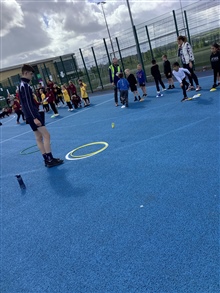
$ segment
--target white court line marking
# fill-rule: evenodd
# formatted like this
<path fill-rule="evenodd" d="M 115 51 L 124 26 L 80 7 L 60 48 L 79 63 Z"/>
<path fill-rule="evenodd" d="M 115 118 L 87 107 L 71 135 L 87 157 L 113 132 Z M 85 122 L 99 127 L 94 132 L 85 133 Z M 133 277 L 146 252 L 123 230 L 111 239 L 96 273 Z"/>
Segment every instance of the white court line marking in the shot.
<path fill-rule="evenodd" d="M 14 115 L 10 120 L 8 120 L 5 122 L 2 123 L 5 124 L 11 121 L 16 117 Z"/>
<path fill-rule="evenodd" d="M 60 121 L 68 118 L 81 113 L 88 110 L 106 103 L 110 101 L 112 101 L 112 99 L 105 101 L 99 104 L 95 105 L 90 108 L 89 107 L 85 109 L 83 109 L 79 112 L 73 113 L 70 115 L 59 119 L 52 122 L 47 123 L 47 125 L 46 126 L 56 123 Z M 1 144 L 8 141 L 12 140 L 18 137 L 20 137 L 28 133 L 34 132 L 31 130 L 28 131 L 23 133 L 12 137 L 3 141 L 0 142 L 0 144 Z"/>

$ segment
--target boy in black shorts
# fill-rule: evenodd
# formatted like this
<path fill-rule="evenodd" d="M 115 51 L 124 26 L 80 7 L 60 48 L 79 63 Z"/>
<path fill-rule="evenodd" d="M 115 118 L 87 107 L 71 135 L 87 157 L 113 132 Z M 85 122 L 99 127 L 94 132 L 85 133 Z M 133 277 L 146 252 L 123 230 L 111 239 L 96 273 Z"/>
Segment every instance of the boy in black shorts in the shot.
<path fill-rule="evenodd" d="M 174 83 L 172 76 L 172 72 L 171 65 L 168 59 L 167 60 L 167 55 L 163 55 L 162 58 L 163 61 L 164 73 L 168 81 L 169 87 L 167 88 L 168 90 L 171 89 L 175 88 Z"/>
<path fill-rule="evenodd" d="M 139 100 L 140 102 L 141 98 L 140 95 L 137 89 L 137 81 L 134 75 L 134 74 L 131 73 L 129 69 L 126 69 L 125 72 L 126 77 L 129 83 L 131 92 L 134 94 L 134 101 L 138 101 Z"/>
<path fill-rule="evenodd" d="M 21 69 L 22 73 L 21 81 L 19 87 L 19 96 L 22 108 L 27 121 L 30 126 L 34 132 L 38 148 L 41 152 L 45 162 L 45 166 L 49 168 L 62 164 L 64 161 L 58 158 L 54 158 L 51 152 L 50 141 L 50 134 L 45 126 L 42 118 L 38 111 L 38 109 L 34 100 L 32 90 L 29 84 L 33 76 L 34 70 L 30 65 L 24 64 Z"/>

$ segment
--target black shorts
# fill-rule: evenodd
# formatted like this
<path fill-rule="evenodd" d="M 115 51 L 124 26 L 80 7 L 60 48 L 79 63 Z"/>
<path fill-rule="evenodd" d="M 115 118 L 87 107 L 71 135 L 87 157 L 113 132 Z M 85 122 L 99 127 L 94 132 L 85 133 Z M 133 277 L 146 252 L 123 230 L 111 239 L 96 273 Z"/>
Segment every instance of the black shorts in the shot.
<path fill-rule="evenodd" d="M 45 126 L 45 112 L 43 111 L 39 111 L 39 113 L 38 117 L 36 117 L 41 123 L 42 125 L 41 126 L 37 126 L 34 122 L 34 119 L 32 118 L 27 118 L 26 120 L 26 124 L 29 124 L 33 131 L 37 131 L 38 128 L 42 126 Z"/>
<path fill-rule="evenodd" d="M 145 85 L 145 83 L 140 83 L 139 85 L 140 87 L 144 87 Z"/>
<path fill-rule="evenodd" d="M 165 75 L 167 79 L 172 78 L 172 74 L 165 73 Z"/>
<path fill-rule="evenodd" d="M 137 91 L 137 86 L 135 85 L 131 85 L 130 88 L 131 92 Z"/>

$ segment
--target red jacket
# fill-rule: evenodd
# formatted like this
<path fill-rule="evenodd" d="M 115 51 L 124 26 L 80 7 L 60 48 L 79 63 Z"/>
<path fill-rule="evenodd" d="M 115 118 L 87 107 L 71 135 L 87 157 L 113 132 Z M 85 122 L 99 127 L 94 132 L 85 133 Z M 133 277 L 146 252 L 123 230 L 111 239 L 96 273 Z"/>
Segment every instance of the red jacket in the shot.
<path fill-rule="evenodd" d="M 76 85 L 72 84 L 68 86 L 67 89 L 68 92 L 70 97 L 73 95 L 77 95 L 77 91 L 75 86 Z"/>
<path fill-rule="evenodd" d="M 51 91 L 49 92 L 48 93 L 47 91 L 46 96 L 48 99 L 47 98 L 48 103 L 53 103 L 55 101 L 55 97 L 53 92 Z"/>
<path fill-rule="evenodd" d="M 16 113 L 18 111 L 21 110 L 21 106 L 19 101 L 17 98 L 15 99 L 14 100 L 13 108 Z"/>

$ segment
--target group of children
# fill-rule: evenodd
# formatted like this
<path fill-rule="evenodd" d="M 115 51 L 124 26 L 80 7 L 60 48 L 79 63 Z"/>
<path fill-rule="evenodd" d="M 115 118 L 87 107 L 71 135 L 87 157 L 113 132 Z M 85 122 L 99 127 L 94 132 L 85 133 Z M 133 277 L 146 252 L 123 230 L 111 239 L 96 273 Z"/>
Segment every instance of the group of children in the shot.
<path fill-rule="evenodd" d="M 72 81 L 69 81 L 68 84 L 64 84 L 60 86 L 56 84 L 49 80 L 47 82 L 47 86 L 46 91 L 41 84 L 38 89 L 38 98 L 42 104 L 46 112 L 47 112 L 51 109 L 53 110 L 54 114 L 53 116 L 57 116 L 59 115 L 57 107 L 59 107 L 61 102 L 64 106 L 64 102 L 65 100 L 67 107 L 68 105 L 68 111 L 73 111 L 73 107 L 76 109 L 83 106 L 81 104 L 83 100 L 84 106 L 85 107 L 89 106 L 90 102 L 88 94 L 86 89 L 87 85 L 80 79 L 78 81 L 80 89 L 81 94 L 81 98 L 77 93 L 77 91 L 76 87 Z"/>
<path fill-rule="evenodd" d="M 171 64 L 167 58 L 167 54 L 162 56 L 163 63 L 164 73 L 169 85 L 167 89 L 169 90 L 175 88 L 174 84 L 173 75 L 179 83 L 183 93 L 183 97 L 181 101 L 187 100 L 187 91 L 194 89 L 198 92 L 201 88 L 198 83 L 198 79 L 194 73 L 192 72 L 191 67 L 187 68 L 186 66 L 181 67 L 178 62 L 174 62 L 171 69 Z M 128 107 L 128 93 L 129 87 L 134 96 L 134 101 L 142 101 L 145 96 L 147 96 L 146 87 L 146 79 L 145 74 L 140 63 L 137 66 L 136 78 L 127 68 L 125 71 L 125 79 L 122 72 L 118 73 L 119 80 L 117 83 L 117 87 L 120 92 L 120 96 L 122 105 L 122 108 Z M 216 90 L 216 87 L 220 85 L 220 47 L 216 42 L 211 47 L 211 53 L 210 60 L 211 66 L 213 70 L 214 79 L 214 83 L 210 91 Z M 156 97 L 162 97 L 163 95 L 160 90 L 160 84 L 163 91 L 167 90 L 162 80 L 160 71 L 155 59 L 152 59 L 151 74 L 153 77 L 155 82 L 157 93 Z M 143 93 L 142 99 L 137 89 L 137 88 L 138 83 Z M 196 84 L 196 90 L 193 86 L 193 79 Z M 186 77 L 190 78 L 188 83 Z M 219 81 L 217 85 L 217 77 L 219 78 Z"/>
<path fill-rule="evenodd" d="M 85 107 L 89 106 L 90 102 L 88 94 L 86 88 L 87 85 L 80 79 L 78 81 L 81 93 L 81 97 L 77 94 L 77 90 L 75 85 L 70 81 L 66 84 L 59 86 L 51 81 L 47 79 L 47 85 L 46 89 L 40 82 L 37 89 L 33 93 L 33 98 L 36 105 L 39 110 L 39 106 L 42 105 L 45 112 L 49 112 L 51 108 L 53 112 L 52 118 L 58 116 L 59 116 L 58 109 L 56 108 L 60 107 L 61 102 L 64 106 L 66 101 L 68 107 L 68 111 L 73 111 L 73 106 L 76 110 L 78 107 L 82 107 L 82 100 Z M 20 119 L 22 116 L 23 121 L 26 121 L 22 108 L 20 101 L 19 94 L 19 90 L 16 90 L 16 92 L 12 99 L 10 100 L 9 109 L 14 112 L 17 116 L 16 122 L 20 125 Z M 9 113 L 3 110 L 0 114 L 0 119 Z"/>
<path fill-rule="evenodd" d="M 117 83 L 117 87 L 120 92 L 120 97 L 122 105 L 121 109 L 122 108 L 128 107 L 128 91 L 130 87 L 130 89 L 134 96 L 134 101 L 143 101 L 145 96 L 147 96 L 146 83 L 146 77 L 141 64 L 138 64 L 137 67 L 136 78 L 135 75 L 131 73 L 130 69 L 126 69 L 125 72 L 125 79 L 122 72 L 118 73 L 119 80 Z M 156 86 L 157 92 L 157 93 L 156 97 L 160 97 L 164 95 L 160 92 L 160 88 L 159 85 L 161 85 L 163 91 L 166 90 L 164 83 L 163 83 L 161 75 L 158 64 L 157 65 L 156 60 L 152 60 L 151 74 L 154 78 Z M 170 63 L 167 59 L 167 55 L 163 55 L 162 58 L 164 61 L 164 71 L 165 75 L 168 80 L 169 85 L 168 89 L 172 89 L 175 88 L 173 79 L 172 78 L 172 73 Z M 143 94 L 141 98 L 140 94 L 137 88 L 137 84 L 139 84 Z"/>

